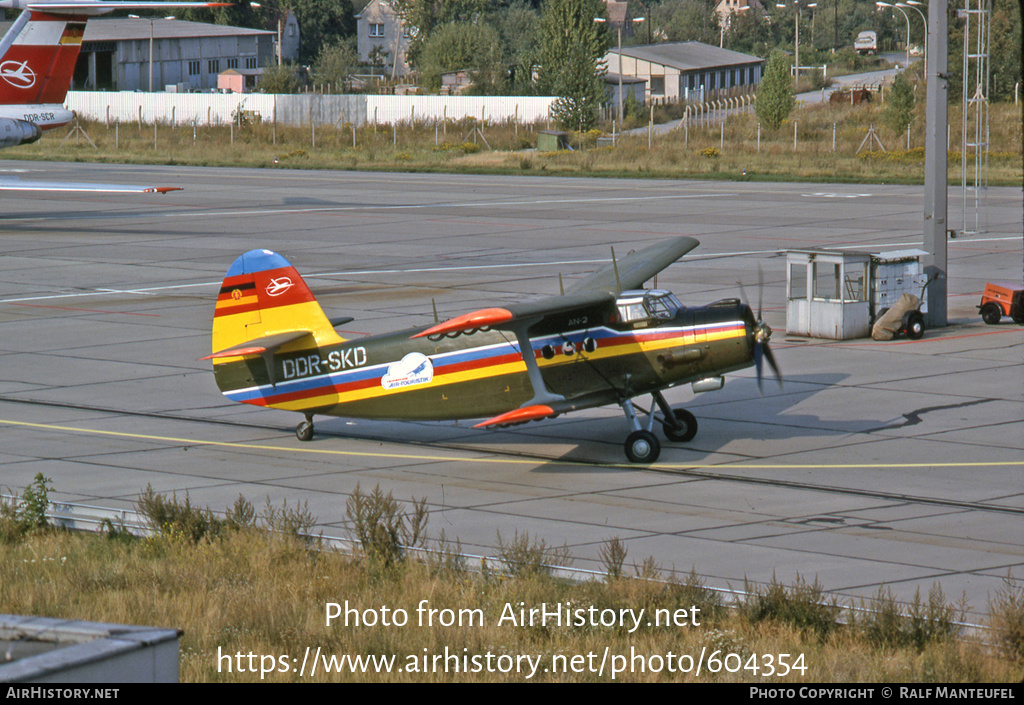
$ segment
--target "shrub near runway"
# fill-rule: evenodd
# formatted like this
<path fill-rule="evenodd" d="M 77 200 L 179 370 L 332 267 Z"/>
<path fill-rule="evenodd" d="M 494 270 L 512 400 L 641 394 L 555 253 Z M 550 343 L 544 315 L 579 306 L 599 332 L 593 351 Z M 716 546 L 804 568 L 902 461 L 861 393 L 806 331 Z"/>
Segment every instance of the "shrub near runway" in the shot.
<path fill-rule="evenodd" d="M 608 681 L 579 659 L 604 652 L 643 655 L 647 670 L 627 669 L 618 680 L 645 681 L 677 680 L 664 655 L 681 657 L 717 653 L 723 667 L 715 673 L 702 672 L 700 681 L 743 681 L 754 677 L 750 670 L 733 669 L 735 659 L 767 654 L 801 655 L 807 675 L 794 671 L 771 682 L 790 683 L 805 678 L 820 682 L 1009 682 L 1024 677 L 1024 653 L 1020 641 L 1024 589 L 1008 578 L 1003 595 L 990 603 L 990 630 L 982 640 L 958 632 L 937 597 L 900 614 L 864 609 L 852 624 L 823 623 L 816 582 L 754 587 L 739 609 L 727 609 L 694 573 L 676 581 L 664 579 L 652 560 L 630 565 L 620 549 L 606 554 L 623 558 L 618 567 L 608 563 L 606 580 L 577 583 L 553 577 L 548 556 L 571 560 L 564 552 L 521 533 L 516 556 L 500 555 L 469 571 L 457 543 L 428 541 L 421 530 L 416 541 L 437 550 L 425 554 L 407 547 L 400 554 L 357 551 L 354 556 L 321 549 L 316 538 L 304 536 L 315 519 L 303 508 L 270 505 L 258 513 L 243 497 L 223 515 L 191 506 L 192 518 L 183 510 L 185 499 L 143 492 L 139 500 L 171 517 L 148 538 L 136 538 L 112 524 L 105 534 L 72 533 L 36 525 L 5 533 L 0 548 L 0 612 L 182 628 L 180 674 L 184 681 L 258 680 L 260 673 L 218 667 L 217 654 L 300 655 L 307 646 L 331 655 L 388 654 L 403 662 L 430 654 L 564 656 L 564 672 L 537 672 L 534 679 L 552 681 Z M 494 624 L 506 606 L 523 604 L 654 612 L 699 608 L 700 627 L 664 629 L 641 624 L 637 630 L 554 623 L 513 628 Z M 362 681 L 464 681 L 517 678 L 523 675 L 440 671 L 384 673 L 369 669 L 359 673 L 316 673 L 316 679 Z M 405 609 L 411 623 L 424 599 L 437 619 L 430 627 L 368 625 L 366 611 L 383 605 Z M 875 619 L 935 623 L 932 628 L 912 630 L 925 639 L 883 640 L 873 629 Z M 361 494 L 360 503 L 376 494 L 393 528 L 418 519 L 415 505 L 396 502 L 380 489 Z M 325 625 L 325 604 L 347 602 L 361 612 L 362 626 Z M 487 624 L 458 627 L 457 616 L 468 607 L 490 617 Z M 235 524 L 197 533 L 184 530 L 231 514 Z M 16 516 L 23 503 L 18 498 L 4 501 L 0 517 Z M 303 680 L 298 672 L 267 672 L 265 680 Z M 523 562 L 523 545 L 541 553 L 536 561 Z M 44 500 L 50 484 L 36 484 L 34 501 Z M 515 576 L 506 567 L 514 558 L 525 567 Z"/>

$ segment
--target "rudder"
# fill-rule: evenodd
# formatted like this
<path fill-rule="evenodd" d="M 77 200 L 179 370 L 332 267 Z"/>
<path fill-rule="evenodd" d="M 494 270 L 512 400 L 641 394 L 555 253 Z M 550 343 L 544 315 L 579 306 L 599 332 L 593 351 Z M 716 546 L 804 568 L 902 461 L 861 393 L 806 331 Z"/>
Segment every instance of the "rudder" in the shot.
<path fill-rule="evenodd" d="M 26 9 L 0 43 L 0 104 L 16 105 L 25 104 L 62 104 L 72 81 L 76 61 L 80 51 L 87 19 L 86 15 L 52 14 Z"/>
<path fill-rule="evenodd" d="M 213 318 L 212 347 L 215 353 L 255 340 L 286 333 L 305 331 L 312 335 L 318 346 L 343 342 L 343 338 L 337 334 L 317 301 L 295 268 L 282 256 L 269 250 L 252 250 L 237 258 L 228 270 L 219 293 Z"/>

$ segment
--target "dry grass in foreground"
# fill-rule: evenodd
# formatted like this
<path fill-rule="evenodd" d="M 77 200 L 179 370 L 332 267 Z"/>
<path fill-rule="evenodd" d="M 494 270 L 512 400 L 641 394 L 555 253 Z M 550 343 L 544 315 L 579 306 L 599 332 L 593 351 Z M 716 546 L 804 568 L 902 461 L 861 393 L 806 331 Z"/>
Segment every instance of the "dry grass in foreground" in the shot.
<path fill-rule="evenodd" d="M 262 124 L 237 128 L 123 124 L 116 127 L 98 124 L 84 125 L 96 148 L 81 140 L 60 146 L 65 134 L 48 134 L 37 143 L 2 152 L 1 158 L 249 167 L 570 175 L 873 183 L 884 182 L 923 183 L 924 104 L 919 100 L 910 136 L 892 133 L 884 125 L 884 105 L 876 103 L 853 106 L 824 104 L 800 106 L 775 134 L 760 130 L 752 114 L 732 116 L 722 123 L 692 121 L 689 127 L 654 136 L 649 145 L 647 133 L 620 138 L 614 147 L 596 145 L 600 131 L 572 135 L 573 151 L 536 152 L 538 124 L 529 129 L 509 124 L 483 125 L 480 139 L 474 121 L 353 127 L 287 128 Z M 988 184 L 1019 186 L 1024 179 L 1020 105 L 1007 103 L 991 105 Z M 950 145 L 948 178 L 953 185 L 961 181 L 961 128 L 959 107 L 950 105 Z M 865 141 L 872 126 L 885 151 L 873 140 Z"/>
<path fill-rule="evenodd" d="M 608 572 L 606 579 L 578 583 L 552 577 L 549 564 L 570 561 L 568 554 L 522 534 L 499 538 L 501 559 L 470 570 L 455 545 L 441 538 L 427 560 L 414 559 L 399 538 L 427 546 L 425 506 L 415 503 L 408 511 L 380 490 L 354 493 L 347 508 L 351 531 L 361 548 L 355 557 L 317 548 L 316 541 L 297 535 L 312 519 L 303 507 L 270 507 L 260 515 L 242 498 L 222 516 L 146 490 L 139 498 L 138 509 L 162 525 L 150 538 L 133 538 L 111 525 L 106 534 L 74 534 L 41 526 L 39 511 L 48 487 L 39 477 L 26 501 L 0 503 L 0 612 L 182 628 L 180 671 L 182 681 L 321 681 L 454 682 L 523 680 L 556 681 L 611 681 L 613 677 L 622 681 L 793 682 L 1019 682 L 1024 673 L 1024 589 L 1010 578 L 991 604 L 987 630 L 966 635 L 958 624 L 964 606 L 948 604 L 937 585 L 929 596 L 901 606 L 885 591 L 863 604 L 845 606 L 798 576 L 793 585 L 747 586 L 748 596 L 730 608 L 693 573 L 681 582 L 659 580 L 659 569 L 650 560 L 630 567 L 621 541 L 610 539 L 601 555 Z M 560 624 L 522 626 L 522 611 L 543 606 L 576 615 Z M 337 668 L 345 656 L 393 657 L 390 671 L 381 662 Z M 299 672 L 301 662 L 319 648 L 318 673 Z M 620 610 L 642 610 L 646 616 L 637 628 L 629 616 L 619 623 Z M 649 616 L 672 620 L 673 626 L 649 626 Z M 700 676 L 694 662 L 704 652 Z M 339 616 L 328 624 L 330 609 Z"/>

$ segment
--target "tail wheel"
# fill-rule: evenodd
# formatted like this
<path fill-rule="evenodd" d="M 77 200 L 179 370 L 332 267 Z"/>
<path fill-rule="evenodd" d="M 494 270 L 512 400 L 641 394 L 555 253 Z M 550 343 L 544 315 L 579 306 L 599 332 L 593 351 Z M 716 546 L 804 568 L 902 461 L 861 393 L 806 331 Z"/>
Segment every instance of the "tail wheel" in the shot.
<path fill-rule="evenodd" d="M 697 433 L 698 427 L 697 421 L 694 415 L 685 409 L 680 408 L 672 411 L 675 422 L 674 426 L 671 421 L 666 420 L 662 425 L 666 437 L 671 441 L 684 443 L 693 439 Z"/>
<path fill-rule="evenodd" d="M 981 309 L 981 315 L 983 320 L 986 324 L 993 325 L 998 324 L 1001 318 L 1002 312 L 998 304 L 990 302 L 984 305 Z"/>
<path fill-rule="evenodd" d="M 649 431 L 641 430 L 630 433 L 625 442 L 625 453 L 630 462 L 648 464 L 656 462 L 660 454 L 660 443 L 655 435 Z"/>
<path fill-rule="evenodd" d="M 314 430 L 314 426 L 312 420 L 304 420 L 297 425 L 295 432 L 298 440 L 305 442 L 309 441 L 313 438 Z"/>

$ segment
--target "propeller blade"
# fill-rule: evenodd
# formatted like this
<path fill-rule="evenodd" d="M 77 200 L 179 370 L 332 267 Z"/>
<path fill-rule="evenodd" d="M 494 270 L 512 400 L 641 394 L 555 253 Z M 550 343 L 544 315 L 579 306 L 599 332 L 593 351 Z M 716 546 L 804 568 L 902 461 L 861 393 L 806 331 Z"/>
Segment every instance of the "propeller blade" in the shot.
<path fill-rule="evenodd" d="M 741 281 L 737 281 L 737 284 L 740 290 L 741 296 L 741 301 L 749 304 L 749 302 L 746 296 L 744 287 Z"/>
<path fill-rule="evenodd" d="M 763 272 L 760 263 L 758 263 L 758 306 L 757 319 L 759 323 L 763 321 L 762 313 L 763 307 L 762 308 L 763 296 Z"/>
<path fill-rule="evenodd" d="M 767 360 L 769 365 L 773 371 L 781 389 L 783 385 L 783 378 L 780 370 L 776 362 L 773 354 L 769 346 L 765 343 L 764 348 L 764 355 Z"/>
<path fill-rule="evenodd" d="M 762 389 L 762 381 L 763 377 L 762 368 L 762 362 L 764 355 L 764 349 L 767 347 L 763 344 L 758 342 L 754 344 L 753 354 L 754 358 L 757 384 L 760 392 Z"/>

